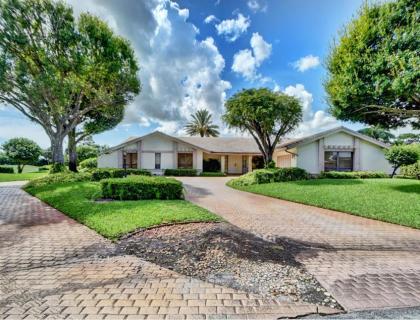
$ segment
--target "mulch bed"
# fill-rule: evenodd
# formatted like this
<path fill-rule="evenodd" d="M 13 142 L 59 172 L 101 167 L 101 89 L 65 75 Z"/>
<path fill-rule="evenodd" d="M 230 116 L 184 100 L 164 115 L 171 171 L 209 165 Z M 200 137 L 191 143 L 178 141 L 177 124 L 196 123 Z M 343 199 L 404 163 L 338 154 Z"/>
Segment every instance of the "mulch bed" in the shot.
<path fill-rule="evenodd" d="M 165 226 L 139 231 L 119 241 L 118 246 L 121 252 L 134 255 L 184 275 L 196 277 L 203 280 L 245 291 L 260 294 L 266 297 L 289 301 L 296 301 L 300 300 L 336 308 L 341 308 L 330 294 L 295 260 L 294 256 L 298 250 L 295 245 L 287 243 L 274 243 L 265 240 L 225 222 L 219 223 L 191 223 Z"/>

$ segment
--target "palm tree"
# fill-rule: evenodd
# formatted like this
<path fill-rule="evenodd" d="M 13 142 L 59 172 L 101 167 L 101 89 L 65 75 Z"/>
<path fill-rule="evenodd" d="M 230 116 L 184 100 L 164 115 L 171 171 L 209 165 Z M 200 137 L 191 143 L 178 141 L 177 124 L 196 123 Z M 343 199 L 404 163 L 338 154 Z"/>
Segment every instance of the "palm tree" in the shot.
<path fill-rule="evenodd" d="M 358 131 L 358 132 L 371 137 L 373 138 L 381 141 L 387 143 L 391 142 L 391 140 L 395 139 L 395 136 L 390 132 L 383 128 L 379 126 L 374 126 L 366 128 L 359 130 Z"/>
<path fill-rule="evenodd" d="M 218 130 L 219 126 L 213 124 L 211 118 L 212 116 L 207 109 L 200 109 L 191 115 L 192 119 L 185 127 L 187 133 L 191 136 L 199 135 L 202 137 L 206 136 L 207 137 L 216 137 L 220 134 Z"/>

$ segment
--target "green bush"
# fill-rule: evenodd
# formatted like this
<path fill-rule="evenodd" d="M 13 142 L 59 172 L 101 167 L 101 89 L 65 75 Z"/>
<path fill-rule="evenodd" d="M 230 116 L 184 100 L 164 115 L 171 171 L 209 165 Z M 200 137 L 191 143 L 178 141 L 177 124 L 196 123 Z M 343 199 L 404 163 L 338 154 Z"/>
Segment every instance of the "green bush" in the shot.
<path fill-rule="evenodd" d="M 51 170 L 50 169 L 50 167 L 48 166 L 42 166 L 38 168 L 38 172 L 43 172 Z"/>
<path fill-rule="evenodd" d="M 416 164 L 406 166 L 402 166 L 400 170 L 400 175 L 408 177 L 411 177 L 420 178 L 420 161 L 419 161 L 415 163 Z"/>
<path fill-rule="evenodd" d="M 65 172 L 63 173 L 49 174 L 43 177 L 37 178 L 33 180 L 32 180 L 26 185 L 29 187 L 35 187 L 48 185 L 58 183 L 79 182 L 86 181 L 90 181 L 91 179 L 91 174 L 89 173 L 79 173 L 69 172 Z"/>
<path fill-rule="evenodd" d="M 265 169 L 261 169 L 255 170 L 239 177 L 231 180 L 228 184 L 234 186 L 245 186 L 255 184 L 260 184 L 276 182 L 283 182 L 290 181 L 303 180 L 308 179 L 309 175 L 304 169 L 293 167 L 295 168 L 283 168 Z"/>
<path fill-rule="evenodd" d="M 95 181 L 99 181 L 103 179 L 114 178 L 122 178 L 129 175 L 136 175 L 151 176 L 151 175 L 150 171 L 142 169 L 121 169 L 105 168 L 101 168 L 92 171 L 92 180 Z"/>
<path fill-rule="evenodd" d="M 10 167 L 0 166 L 0 173 L 12 173 L 13 175 L 14 171 L 13 167 Z"/>
<path fill-rule="evenodd" d="M 222 172 L 218 171 L 219 172 L 202 172 L 201 171 L 200 176 L 207 177 L 222 177 L 226 175 Z"/>
<path fill-rule="evenodd" d="M 163 199 L 167 200 L 174 199 L 181 199 L 183 195 L 183 190 L 182 183 L 174 179 L 162 177 L 134 176 L 130 176 L 123 179 L 117 179 L 113 178 L 101 180 L 102 194 L 104 198 L 108 198 L 120 200 L 134 200 L 157 199 Z"/>
<path fill-rule="evenodd" d="M 165 169 L 164 174 L 166 176 L 197 176 L 197 170 L 195 169 Z"/>
<path fill-rule="evenodd" d="M 53 163 L 50 168 L 49 171 L 50 174 L 60 173 L 68 171 L 65 165 L 60 163 Z"/>
<path fill-rule="evenodd" d="M 93 158 L 89 158 L 84 160 L 80 162 L 79 166 L 83 169 L 93 169 L 97 168 L 97 158 L 95 157 Z"/>
<path fill-rule="evenodd" d="M 389 178 L 389 175 L 383 172 L 363 171 L 344 172 L 336 171 L 330 171 L 326 172 L 321 172 L 320 177 L 319 175 L 320 178 L 337 179 L 360 179 L 379 178 Z"/>

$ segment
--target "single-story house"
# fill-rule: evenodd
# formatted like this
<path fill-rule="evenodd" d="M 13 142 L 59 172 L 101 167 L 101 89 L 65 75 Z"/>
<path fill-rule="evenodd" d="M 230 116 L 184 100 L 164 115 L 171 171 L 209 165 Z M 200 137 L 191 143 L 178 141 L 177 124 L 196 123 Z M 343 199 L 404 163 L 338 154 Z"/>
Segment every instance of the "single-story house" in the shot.
<path fill-rule="evenodd" d="M 194 168 L 198 171 L 217 170 L 230 174 L 241 174 L 263 166 L 261 153 L 254 139 L 243 137 L 175 137 L 157 131 L 143 136 L 130 138 L 101 155 L 98 160 L 98 168 L 140 168 L 150 170 L 154 173 L 159 174 L 165 169 L 184 168 Z M 392 172 L 392 168 L 384 156 L 384 152 L 389 146 L 382 142 L 344 127 L 339 127 L 302 138 L 283 140 L 277 145 L 273 159 L 278 167 L 300 167 L 312 174 L 318 174 L 322 171 L 338 170 L 343 171 L 355 171 L 359 170 Z"/>

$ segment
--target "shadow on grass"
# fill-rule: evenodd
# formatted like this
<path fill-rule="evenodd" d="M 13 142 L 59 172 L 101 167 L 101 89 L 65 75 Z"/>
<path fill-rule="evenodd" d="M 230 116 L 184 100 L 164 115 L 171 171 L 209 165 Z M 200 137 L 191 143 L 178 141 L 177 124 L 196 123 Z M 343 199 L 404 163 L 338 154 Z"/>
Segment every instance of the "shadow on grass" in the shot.
<path fill-rule="evenodd" d="M 391 188 L 397 191 L 403 192 L 406 193 L 414 193 L 419 195 L 420 197 L 420 183 L 417 184 L 407 185 L 391 186 Z"/>

